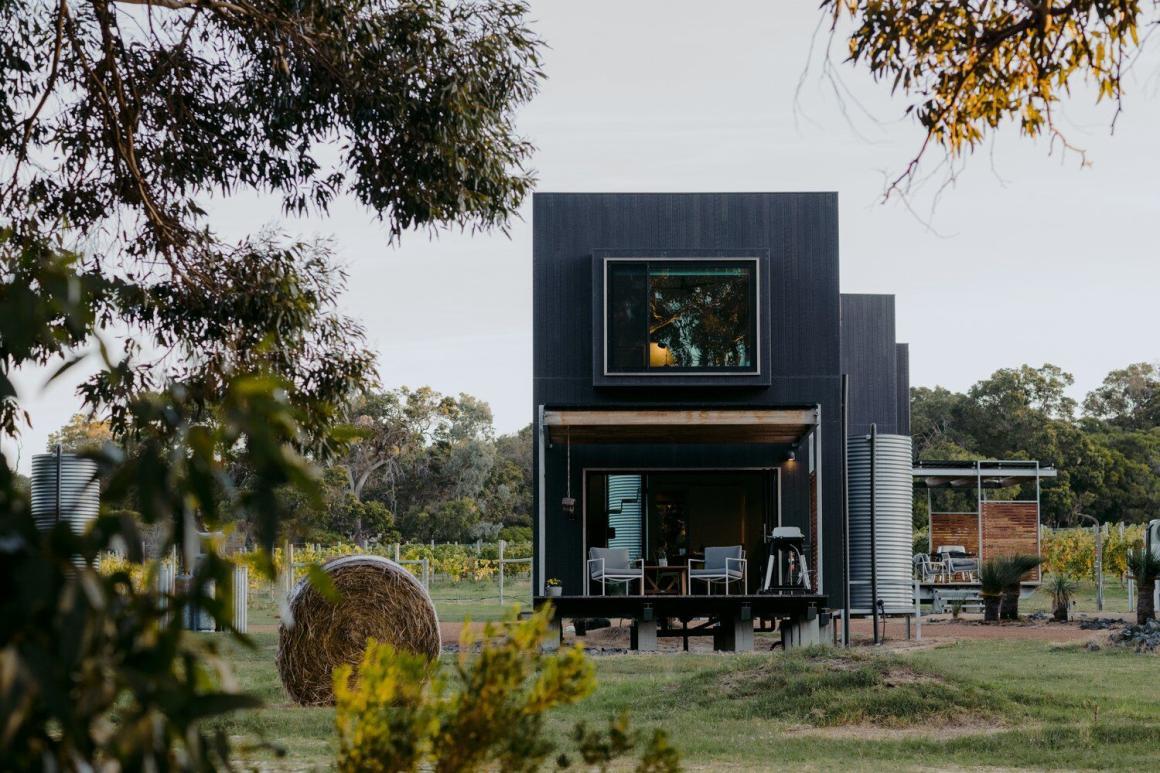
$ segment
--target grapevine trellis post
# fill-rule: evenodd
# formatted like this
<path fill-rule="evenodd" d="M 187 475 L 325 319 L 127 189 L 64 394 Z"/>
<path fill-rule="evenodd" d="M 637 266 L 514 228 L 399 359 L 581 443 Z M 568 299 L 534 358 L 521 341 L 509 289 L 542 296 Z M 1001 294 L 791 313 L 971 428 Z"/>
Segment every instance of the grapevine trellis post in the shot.
<path fill-rule="evenodd" d="M 501 538 L 498 542 L 499 596 L 499 601 L 502 607 L 504 603 L 504 581 L 505 569 L 504 558 L 506 541 Z"/>
<path fill-rule="evenodd" d="M 1077 512 L 1078 518 L 1090 520 L 1093 524 L 1095 543 L 1095 560 L 1094 564 L 1096 588 L 1096 599 L 1097 611 L 1103 611 L 1104 586 L 1103 569 L 1103 529 L 1099 521 L 1093 516 Z"/>

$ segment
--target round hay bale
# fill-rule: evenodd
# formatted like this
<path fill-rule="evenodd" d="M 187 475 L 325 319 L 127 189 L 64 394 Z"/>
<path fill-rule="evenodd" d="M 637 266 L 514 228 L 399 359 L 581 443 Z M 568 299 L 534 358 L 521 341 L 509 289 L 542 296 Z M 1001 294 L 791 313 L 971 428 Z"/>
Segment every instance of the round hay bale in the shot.
<path fill-rule="evenodd" d="M 289 607 L 292 623 L 280 625 L 277 665 L 283 685 L 293 700 L 302 705 L 332 705 L 334 701 L 332 671 L 346 662 L 358 668 L 369 638 L 389 643 L 399 649 L 438 658 L 441 650 L 439 627 L 434 607 L 425 589 L 405 568 L 383 557 L 358 555 L 333 559 L 322 566 L 341 595 L 335 603 L 330 602 L 306 579 L 299 581 L 290 595 Z"/>

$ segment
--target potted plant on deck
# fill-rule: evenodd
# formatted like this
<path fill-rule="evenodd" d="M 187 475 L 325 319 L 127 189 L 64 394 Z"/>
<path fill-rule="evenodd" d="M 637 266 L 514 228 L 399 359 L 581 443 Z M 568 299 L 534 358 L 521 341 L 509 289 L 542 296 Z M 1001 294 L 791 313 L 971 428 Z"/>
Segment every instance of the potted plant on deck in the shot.
<path fill-rule="evenodd" d="M 1053 616 L 1056 621 L 1067 622 L 1071 600 L 1078 588 L 1077 582 L 1068 575 L 1060 574 L 1054 576 L 1049 588 L 1052 600 Z"/>
<path fill-rule="evenodd" d="M 1160 558 L 1143 547 L 1138 547 L 1128 553 L 1127 562 L 1128 568 L 1136 580 L 1138 588 L 1137 601 L 1137 625 L 1143 625 L 1155 618 L 1154 595 L 1157 578 L 1160 577 Z"/>
<path fill-rule="evenodd" d="M 557 578 L 549 578 L 546 583 L 546 595 L 549 597 L 560 597 L 562 594 L 562 582 Z"/>

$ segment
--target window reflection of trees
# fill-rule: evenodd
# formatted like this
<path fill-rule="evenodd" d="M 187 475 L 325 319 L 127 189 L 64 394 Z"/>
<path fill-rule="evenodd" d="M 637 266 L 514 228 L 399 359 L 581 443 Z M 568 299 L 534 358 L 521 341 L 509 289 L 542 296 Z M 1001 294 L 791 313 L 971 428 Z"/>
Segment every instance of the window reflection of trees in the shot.
<path fill-rule="evenodd" d="M 666 364 L 677 367 L 751 367 L 749 272 L 743 268 L 722 268 L 718 269 L 663 269 L 651 273 L 649 299 L 650 322 L 649 327 L 650 340 L 659 344 L 669 352 Z"/>

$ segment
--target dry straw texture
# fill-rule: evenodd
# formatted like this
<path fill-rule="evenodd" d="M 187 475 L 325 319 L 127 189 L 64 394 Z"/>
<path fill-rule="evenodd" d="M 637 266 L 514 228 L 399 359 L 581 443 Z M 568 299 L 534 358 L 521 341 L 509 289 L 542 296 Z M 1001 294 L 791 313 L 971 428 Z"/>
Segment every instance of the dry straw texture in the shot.
<path fill-rule="evenodd" d="M 340 595 L 335 602 L 328 601 L 306 578 L 299 582 L 290 596 L 290 609 L 294 624 L 280 626 L 277 665 L 284 686 L 293 700 L 302 705 L 332 705 L 334 700 L 332 672 L 338 665 L 349 664 L 357 669 L 370 638 L 434 658 L 440 654 L 440 636 L 435 610 L 429 597 L 419 582 L 407 571 L 388 559 L 376 556 L 349 556 L 327 562 L 323 567 Z"/>

